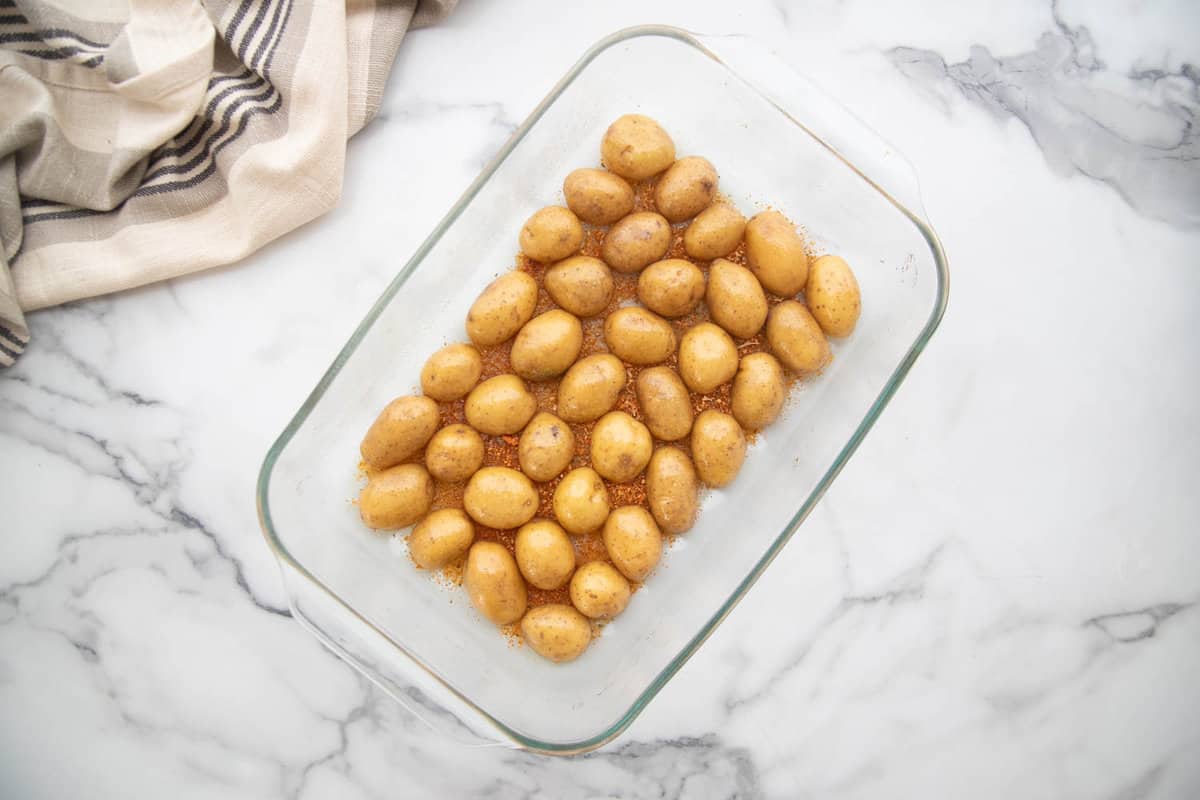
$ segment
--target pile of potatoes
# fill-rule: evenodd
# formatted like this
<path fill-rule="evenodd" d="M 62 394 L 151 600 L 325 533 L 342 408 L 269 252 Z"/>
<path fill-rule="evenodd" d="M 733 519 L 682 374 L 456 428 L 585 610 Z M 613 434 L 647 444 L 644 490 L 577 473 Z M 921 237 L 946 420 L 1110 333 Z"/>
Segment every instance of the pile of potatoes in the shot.
<path fill-rule="evenodd" d="M 533 213 L 518 234 L 521 253 L 545 266 L 541 282 L 522 270 L 507 272 L 484 289 L 467 314 L 465 329 L 471 343 L 452 343 L 432 355 L 421 370 L 421 396 L 399 397 L 384 408 L 362 441 L 361 453 L 370 477 L 358 500 L 362 519 L 372 529 L 400 529 L 415 525 L 407 541 L 412 559 L 420 568 L 437 569 L 466 560 L 462 580 L 473 606 L 496 625 L 516 624 L 533 651 L 555 662 L 574 660 L 590 645 L 594 622 L 610 619 L 625 609 L 634 584 L 644 581 L 660 560 L 664 534 L 682 534 L 694 525 L 701 486 L 723 487 L 735 480 L 746 454 L 747 434 L 768 427 L 781 412 L 787 393 L 786 373 L 803 376 L 819 372 L 832 358 L 828 339 L 851 335 L 860 314 L 860 291 L 850 266 L 836 255 L 811 258 L 794 224 L 775 210 L 748 219 L 718 195 L 718 175 L 712 164 L 699 156 L 676 157 L 674 141 L 657 122 L 642 115 L 625 115 L 610 125 L 600 146 L 604 169 L 575 169 L 563 183 L 566 207 L 550 206 Z M 581 358 L 585 319 L 597 317 L 612 305 L 616 274 L 635 276 L 638 304 L 618 308 L 603 319 L 604 351 Z M 486 437 L 518 437 L 519 469 L 485 464 Z M 644 473 L 646 504 L 612 508 L 608 486 L 634 481 Z M 482 349 L 508 345 L 512 372 L 483 380 Z M 573 536 L 600 533 L 608 559 L 578 564 Z M 461 507 L 431 510 L 436 482 L 465 483 Z M 693 399 L 731 383 L 729 413 L 710 409 L 695 415 Z M 570 602 L 528 607 L 527 588 L 569 589 Z M 558 381 L 555 408 L 541 411 L 528 382 Z M 590 425 L 589 466 L 570 467 L 578 449 L 572 425 Z M 496 541 L 476 541 L 476 525 L 516 532 L 513 551 Z M 465 424 L 442 425 L 438 404 L 464 399 Z M 599 258 L 581 254 L 586 225 L 605 229 Z M 632 373 L 640 419 L 614 408 Z M 552 495 L 553 518 L 537 518 L 540 485 L 561 478 Z M 635 211 L 635 183 L 651 180 L 654 211 Z M 671 321 L 694 313 L 703 302 L 709 318 L 678 335 Z M 765 332 L 767 350 L 740 357 L 737 343 Z M 686 225 L 681 238 L 687 258 L 666 258 L 673 235 Z M 557 307 L 534 316 L 541 287 Z M 744 243 L 745 265 L 726 259 Z"/>

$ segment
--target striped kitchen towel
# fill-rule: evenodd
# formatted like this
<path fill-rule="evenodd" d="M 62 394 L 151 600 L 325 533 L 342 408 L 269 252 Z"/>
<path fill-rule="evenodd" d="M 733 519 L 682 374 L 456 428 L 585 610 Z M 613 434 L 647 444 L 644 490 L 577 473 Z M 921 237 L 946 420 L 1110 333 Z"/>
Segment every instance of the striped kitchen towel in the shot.
<path fill-rule="evenodd" d="M 407 28 L 436 22 L 453 8 L 453 0 L 0 0 L 0 365 L 10 365 L 30 339 L 23 312 L 125 289 L 236 261 L 275 238 L 332 208 L 340 196 L 346 141 L 375 115 L 395 53 Z"/>

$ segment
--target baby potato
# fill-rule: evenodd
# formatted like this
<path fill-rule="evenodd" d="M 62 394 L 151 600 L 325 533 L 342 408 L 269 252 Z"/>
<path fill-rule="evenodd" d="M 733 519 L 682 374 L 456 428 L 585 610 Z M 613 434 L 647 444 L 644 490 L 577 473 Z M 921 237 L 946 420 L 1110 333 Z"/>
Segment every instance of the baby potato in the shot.
<path fill-rule="evenodd" d="M 375 469 L 387 468 L 408 459 L 424 447 L 438 427 L 440 420 L 438 408 L 435 402 L 429 398 L 418 396 L 404 396 L 391 401 L 383 410 L 370 427 L 360 445 L 360 453 L 366 464 Z"/>
<path fill-rule="evenodd" d="M 579 423 L 594 421 L 612 409 L 627 381 L 626 368 L 619 358 L 609 353 L 600 353 L 581 359 L 568 370 L 559 384 L 557 403 L 557 410 L 560 417 L 568 422 Z"/>
<path fill-rule="evenodd" d="M 493 435 L 513 434 L 521 430 L 536 412 L 536 400 L 523 381 L 515 375 L 508 374 L 494 377 L 480 384 L 468 395 L 464 410 L 467 421 L 474 428 L 484 434 Z"/>
<path fill-rule="evenodd" d="M 685 384 L 694 392 L 706 394 L 732 379 L 736 373 L 738 362 L 737 349 L 729 335 L 721 328 L 711 323 L 701 323 L 688 330 L 681 339 L 679 351 L 679 372 Z"/>
<path fill-rule="evenodd" d="M 712 263 L 709 273 L 706 302 L 713 320 L 733 336 L 743 339 L 751 338 L 760 331 L 767 318 L 768 306 L 765 294 L 758 280 L 750 270 L 720 257 Z"/>
<path fill-rule="evenodd" d="M 805 288 L 805 296 L 811 313 L 827 336 L 838 338 L 849 336 L 853 332 L 861 312 L 861 297 L 858 283 L 849 265 L 841 257 L 826 255 L 815 259 L 811 264 Z"/>
<path fill-rule="evenodd" d="M 609 305 L 614 289 L 614 281 L 610 269 L 602 260 L 589 256 L 572 256 L 555 264 L 544 272 L 543 283 L 552 300 L 566 311 L 579 317 L 586 318 L 599 314 Z"/>
<path fill-rule="evenodd" d="M 693 412 L 687 388 L 676 372 L 668 367 L 661 366 L 642 370 L 636 381 L 636 392 L 638 403 L 645 417 L 647 426 L 654 437 L 666 441 L 674 441 L 687 436 L 692 426 Z"/>
<path fill-rule="evenodd" d="M 703 412 L 696 418 L 691 435 L 691 448 L 696 470 L 702 482 L 711 487 L 718 488 L 728 485 L 734 480 L 745 458 L 747 446 L 745 436 L 739 424 L 732 416 L 711 409 Z"/>
<path fill-rule="evenodd" d="M 595 225 L 610 225 L 632 211 L 634 204 L 634 192 L 628 183 L 617 175 L 602 169 L 582 168 L 571 172 L 564 181 L 563 190 L 568 207 L 581 221 Z"/>
<path fill-rule="evenodd" d="M 567 424 L 556 416 L 545 412 L 538 412 L 521 433 L 518 448 L 519 463 L 523 472 L 533 480 L 541 482 L 549 481 L 561 473 L 570 463 L 575 453 L 575 437 Z"/>
<path fill-rule="evenodd" d="M 742 238 L 746 225 L 746 219 L 738 210 L 728 203 L 715 203 L 702 211 L 694 218 L 684 233 L 684 245 L 687 255 L 695 260 L 707 261 L 726 256 L 736 249 Z"/>
<path fill-rule="evenodd" d="M 612 511 L 605 523 L 603 534 L 603 540 L 607 551 L 617 569 L 630 581 L 643 582 L 660 560 L 662 549 L 661 533 L 651 514 L 641 506 L 625 506 Z"/>
<path fill-rule="evenodd" d="M 776 210 L 756 214 L 747 224 L 745 230 L 746 251 L 749 267 L 765 289 L 784 298 L 794 296 L 804 287 L 808 273 L 808 258 L 803 241 L 792 223 Z"/>
<path fill-rule="evenodd" d="M 609 126 L 602 140 L 601 147 L 601 162 L 612 172 L 631 181 L 641 181 L 667 169 L 675 161 L 675 147 L 671 138 L 656 121 L 643 115 L 627 114 L 619 118 Z"/>
<path fill-rule="evenodd" d="M 575 568 L 575 550 L 568 536 L 561 526 L 550 520 L 538 519 L 525 524 L 518 531 L 515 543 L 516 560 L 521 573 L 530 584 L 539 589 L 552 590 L 565 585 Z"/>
<path fill-rule="evenodd" d="M 473 522 L 461 509 L 446 508 L 432 512 L 417 524 L 408 538 L 410 556 L 417 565 L 425 569 L 438 569 L 457 560 L 466 554 L 473 541 L 475 533 Z"/>
<path fill-rule="evenodd" d="M 534 213 L 522 227 L 519 238 L 520 248 L 524 254 L 535 261 L 549 263 L 564 259 L 578 251 L 583 243 L 583 230 L 579 219 L 569 209 L 558 206 L 548 206 Z"/>
<path fill-rule="evenodd" d="M 432 503 L 434 492 L 433 481 L 425 468 L 417 464 L 404 464 L 388 468 L 370 477 L 367 484 L 361 491 L 358 504 L 362 520 L 369 527 L 375 529 L 401 529 L 413 524 L 424 517 Z"/>
<path fill-rule="evenodd" d="M 611 227 L 604 238 L 601 251 L 602 258 L 612 269 L 622 273 L 633 273 L 662 258 L 670 247 L 671 229 L 667 220 L 655 212 L 636 212 L 626 216 Z"/>
<path fill-rule="evenodd" d="M 694 467 L 687 455 L 677 448 L 667 446 L 656 450 L 647 468 L 646 494 L 651 513 L 662 531 L 669 534 L 685 532 L 693 526 L 698 509 L 698 495 L 699 487 Z"/>
<path fill-rule="evenodd" d="M 754 431 L 764 428 L 770 424 L 778 417 L 786 397 L 786 389 L 782 368 L 776 358 L 769 353 L 761 352 L 742 357 L 732 388 L 731 409 L 733 416 L 744 429 Z"/>
<path fill-rule="evenodd" d="M 698 267 L 684 259 L 665 259 L 651 264 L 639 276 L 637 291 L 638 298 L 646 307 L 666 318 L 676 318 L 684 316 L 693 310 L 705 294 L 704 276 Z"/>
<path fill-rule="evenodd" d="M 554 492 L 552 505 L 555 516 L 561 526 L 572 534 L 590 533 L 600 528 L 609 514 L 610 506 L 608 492 L 600 476 L 592 468 L 582 467 L 570 471 L 560 482 Z"/>
<path fill-rule="evenodd" d="M 521 619 L 527 609 L 527 590 L 512 556 L 504 546 L 496 542 L 480 541 L 470 547 L 463 578 L 464 586 L 472 603 L 481 614 L 497 625 L 506 625 Z"/>
<path fill-rule="evenodd" d="M 494 280 L 476 300 L 469 311 L 466 322 L 466 330 L 471 341 L 480 347 L 500 344 L 515 335 L 532 317 L 537 303 L 538 287 L 533 277 L 521 271 L 511 271 Z"/>
<path fill-rule="evenodd" d="M 463 497 L 463 507 L 473 520 L 484 526 L 499 529 L 517 528 L 532 519 L 538 508 L 538 494 L 529 479 L 519 471 L 505 467 L 486 467 L 477 471 L 468 482 Z"/>
<path fill-rule="evenodd" d="M 707 159 L 697 156 L 690 156 L 678 160 L 662 175 L 655 188 L 655 203 L 659 212 L 671 222 L 680 222 L 695 216 L 711 204 L 717 191 L 718 175 L 714 167 Z"/>
<path fill-rule="evenodd" d="M 524 639 L 537 654 L 555 663 L 569 662 L 577 658 L 588 648 L 592 637 L 591 626 L 586 617 L 571 606 L 563 604 L 549 604 L 528 610 L 521 622 L 521 632 Z"/>
<path fill-rule="evenodd" d="M 510 359 L 514 372 L 531 381 L 547 380 L 563 373 L 574 363 L 582 346 L 583 336 L 581 323 L 578 318 L 560 309 L 553 309 L 531 319 L 517 335 L 510 352 Z"/>
<path fill-rule="evenodd" d="M 578 568 L 571 580 L 569 591 L 572 603 L 582 614 L 593 619 L 610 619 L 621 613 L 628 603 L 631 593 L 629 583 L 621 573 L 611 565 L 602 561 L 592 561 Z"/>
<path fill-rule="evenodd" d="M 666 320 L 643 308 L 637 307 L 624 307 L 607 316 L 604 325 L 604 337 L 609 350 L 621 359 L 632 364 L 651 365 L 665 361 L 676 349 L 676 340 L 674 330 Z"/>
<path fill-rule="evenodd" d="M 465 396 L 478 381 L 482 370 L 482 359 L 476 348 L 468 344 L 456 343 L 445 346 L 433 354 L 426 362 L 420 374 L 422 393 L 439 402 L 450 402 Z"/>
<path fill-rule="evenodd" d="M 819 325 L 805 306 L 793 299 L 778 304 L 772 309 L 768 318 L 766 330 L 767 340 L 772 352 L 785 367 L 796 374 L 820 371 L 831 359 L 831 351 L 827 340 Z"/>
<path fill-rule="evenodd" d="M 615 483 L 625 483 L 632 480 L 643 471 L 651 456 L 653 444 L 651 435 L 647 427 L 623 411 L 611 411 L 595 423 L 591 438 L 590 451 L 592 466 L 601 476 Z"/>
<path fill-rule="evenodd" d="M 425 458 L 426 467 L 436 480 L 447 483 L 458 483 L 466 480 L 481 467 L 485 452 L 483 440 L 475 430 L 465 424 L 452 424 L 441 429 L 432 438 L 426 447 Z"/>

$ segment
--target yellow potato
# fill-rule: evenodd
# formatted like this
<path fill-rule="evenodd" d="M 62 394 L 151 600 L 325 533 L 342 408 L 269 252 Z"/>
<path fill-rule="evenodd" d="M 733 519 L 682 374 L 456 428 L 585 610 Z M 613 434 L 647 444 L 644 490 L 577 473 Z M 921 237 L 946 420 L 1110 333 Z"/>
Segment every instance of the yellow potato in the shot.
<path fill-rule="evenodd" d="M 757 278 L 746 268 L 724 259 L 716 259 L 711 265 L 709 274 L 706 301 L 713 321 L 733 336 L 743 339 L 751 338 L 760 331 L 767 318 L 768 306 L 765 294 Z"/>
<path fill-rule="evenodd" d="M 534 381 L 548 380 L 565 372 L 575 361 L 582 346 L 583 336 L 581 323 L 578 318 L 560 309 L 553 309 L 531 319 L 519 332 L 511 348 L 510 359 L 514 372 L 524 378 Z"/>
<path fill-rule="evenodd" d="M 552 507 L 558 523 L 571 534 L 586 534 L 599 529 L 607 518 L 610 508 L 608 492 L 600 476 L 592 468 L 580 467 L 567 473 L 556 488 L 553 496 Z"/>
<path fill-rule="evenodd" d="M 859 286 L 853 272 L 847 263 L 839 257 L 827 255 L 815 259 L 811 265 L 805 288 L 805 297 L 812 314 L 827 336 L 839 338 L 849 336 L 853 331 L 861 313 L 861 298 Z"/>
<path fill-rule="evenodd" d="M 662 531 L 669 534 L 685 532 L 693 526 L 698 509 L 698 498 L 699 486 L 694 466 L 686 454 L 674 447 L 660 447 L 653 455 L 647 469 L 646 494 L 651 513 Z"/>
<path fill-rule="evenodd" d="M 787 300 L 771 309 L 766 328 L 767 341 L 771 351 L 786 368 L 793 372 L 804 373 L 820 371 L 831 359 L 831 351 L 827 340 L 819 325 L 804 305 L 794 300 Z"/>
<path fill-rule="evenodd" d="M 740 469 L 746 454 L 746 439 L 740 425 L 732 416 L 710 409 L 701 413 L 694 423 L 691 436 L 691 448 L 696 470 L 702 482 L 711 487 L 720 488 L 732 482 Z"/>
<path fill-rule="evenodd" d="M 641 307 L 625 307 L 617 310 L 605 319 L 604 330 L 605 341 L 610 351 L 624 361 L 638 365 L 650 365 L 662 362 L 671 356 L 677 347 L 674 330 L 666 320 Z"/>
<path fill-rule="evenodd" d="M 631 593 L 631 589 L 625 577 L 611 565 L 602 561 L 592 561 L 578 568 L 570 581 L 570 596 L 573 604 L 582 614 L 593 619 L 610 619 L 621 613 L 628 603 Z"/>
<path fill-rule="evenodd" d="M 575 568 L 575 550 L 566 532 L 554 521 L 541 519 L 528 522 L 518 531 L 515 543 L 516 560 L 521 573 L 530 584 L 539 589 L 548 590 L 556 589 L 566 584 Z"/>
<path fill-rule="evenodd" d="M 438 569 L 463 557 L 471 546 L 475 534 L 473 522 L 461 509 L 447 508 L 432 512 L 417 524 L 408 538 L 410 556 L 417 565 L 425 569 Z"/>
<path fill-rule="evenodd" d="M 590 451 L 592 466 L 601 476 L 615 483 L 625 483 L 632 480 L 643 471 L 651 456 L 653 444 L 652 437 L 647 427 L 623 411 L 611 411 L 595 423 L 591 436 Z"/>
<path fill-rule="evenodd" d="M 603 164 L 612 172 L 631 181 L 641 181 L 666 169 L 675 161 L 675 147 L 671 138 L 656 121 L 643 115 L 628 114 L 618 118 L 607 130 L 601 142 L 601 156 Z"/>
<path fill-rule="evenodd" d="M 569 426 L 556 416 L 541 411 L 530 421 L 521 434 L 518 447 L 518 457 L 522 471 L 533 480 L 541 482 L 549 481 L 560 474 L 570 464 L 575 452 L 575 438 Z"/>
<path fill-rule="evenodd" d="M 583 230 L 580 221 L 569 209 L 557 206 L 548 206 L 534 213 L 522 227 L 519 238 L 521 252 L 536 262 L 550 263 L 564 259 L 578 251 L 583 243 Z"/>
<path fill-rule="evenodd" d="M 777 418 L 783 406 L 786 396 L 786 387 L 781 365 L 775 357 L 764 352 L 743 356 L 733 383 L 731 403 L 732 415 L 744 429 L 754 431 L 765 428 Z"/>
<path fill-rule="evenodd" d="M 651 212 L 637 212 L 628 215 L 613 225 L 606 234 L 601 249 L 602 258 L 612 269 L 622 273 L 633 273 L 662 258 L 670 247 L 671 229 L 667 220 L 659 214 Z"/>
<path fill-rule="evenodd" d="M 569 662 L 577 658 L 588 648 L 592 637 L 591 626 L 587 619 L 574 608 L 564 604 L 547 604 L 528 611 L 521 622 L 521 632 L 524 639 L 537 654 L 555 663 Z"/>
<path fill-rule="evenodd" d="M 413 524 L 426 515 L 432 503 L 435 485 L 426 469 L 418 464 L 403 464 L 386 469 L 371 476 L 360 494 L 358 504 L 362 520 L 369 527 L 375 529 L 401 529 Z"/>
<path fill-rule="evenodd" d="M 471 341 L 480 347 L 500 344 L 515 335 L 525 323 L 532 318 L 537 303 L 538 289 L 536 281 L 529 275 L 520 271 L 511 271 L 494 280 L 475 301 L 467 316 L 466 329 Z"/>
<path fill-rule="evenodd" d="M 732 379 L 736 373 L 738 362 L 737 349 L 731 338 L 723 329 L 711 323 L 701 323 L 688 330 L 681 339 L 679 350 L 679 372 L 685 384 L 694 392 L 706 394 Z"/>
<path fill-rule="evenodd" d="M 674 370 L 661 366 L 642 370 L 636 381 L 636 391 L 638 403 L 646 420 L 646 424 L 653 436 L 664 441 L 674 441 L 687 436 L 692 426 L 693 412 L 687 388 Z"/>
<path fill-rule="evenodd" d="M 746 225 L 746 219 L 738 210 L 728 203 L 715 203 L 699 213 L 689 225 L 684 234 L 684 247 L 688 256 L 697 260 L 708 261 L 729 255 L 741 242 Z"/>
<path fill-rule="evenodd" d="M 532 417 L 536 410 L 536 400 L 520 377 L 510 374 L 493 377 L 480 384 L 468 395 L 464 410 L 467 421 L 473 428 L 487 435 L 499 435 L 512 434 L 521 430 Z"/>
<path fill-rule="evenodd" d="M 497 625 L 506 625 L 517 621 L 524 615 L 527 605 L 527 591 L 512 555 L 499 543 L 481 540 L 470 547 L 463 578 L 464 586 L 472 603 L 481 614 Z"/>
<path fill-rule="evenodd" d="M 601 313 L 610 303 L 614 289 L 614 282 L 610 268 L 600 259 L 582 255 L 568 258 L 555 264 L 544 272 L 543 283 L 552 300 L 566 311 L 579 317 L 591 317 Z"/>
<path fill-rule="evenodd" d="M 655 203 L 659 212 L 671 222 L 680 222 L 695 216 L 711 204 L 717 191 L 718 175 L 714 167 L 706 158 L 690 156 L 678 160 L 662 175 L 655 187 Z"/>
<path fill-rule="evenodd" d="M 418 396 L 406 396 L 391 401 L 383 410 L 370 427 L 360 446 L 360 453 L 366 464 L 375 469 L 382 469 L 405 461 L 421 450 L 437 429 L 440 421 L 439 411 L 435 402 L 429 398 Z"/>
<path fill-rule="evenodd" d="M 572 171 L 564 181 L 563 190 L 568 207 L 581 221 L 595 225 L 609 225 L 631 212 L 634 205 L 634 192 L 628 183 L 619 176 L 601 169 L 583 168 Z"/>
<path fill-rule="evenodd" d="M 756 215 L 748 222 L 744 233 L 749 267 L 765 289 L 784 298 L 794 296 L 804 287 L 808 272 L 808 259 L 804 244 L 794 225 L 777 211 L 767 211 Z"/>
<path fill-rule="evenodd" d="M 641 506 L 625 506 L 612 511 L 605 523 L 603 534 L 603 540 L 607 551 L 614 564 L 627 579 L 639 582 L 644 581 L 660 560 L 662 549 L 661 533 L 651 514 Z"/>
<path fill-rule="evenodd" d="M 468 344 L 457 343 L 446 346 L 434 353 L 423 366 L 420 378 L 423 393 L 439 402 L 450 402 L 465 396 L 478 381 L 482 370 L 482 363 L 480 355 L 476 348 Z"/>
<path fill-rule="evenodd" d="M 426 448 L 425 457 L 426 467 L 436 480 L 447 483 L 458 483 L 466 480 L 481 467 L 484 457 L 484 444 L 479 434 L 469 426 L 461 424 L 453 424 L 439 430 L 432 438 Z"/>
<path fill-rule="evenodd" d="M 486 467 L 476 472 L 468 482 L 463 497 L 463 507 L 473 520 L 484 526 L 499 529 L 517 528 L 532 519 L 538 508 L 538 494 L 529 479 L 519 471 L 504 467 Z"/>
<path fill-rule="evenodd" d="M 605 353 L 590 356 L 580 360 L 569 369 L 559 384 L 557 403 L 557 410 L 560 417 L 568 422 L 579 423 L 594 421 L 613 408 L 621 391 L 625 387 L 627 379 L 626 368 L 616 356 Z"/>
<path fill-rule="evenodd" d="M 705 295 L 705 282 L 703 273 L 692 262 L 682 259 L 665 259 L 651 264 L 639 276 L 637 291 L 638 297 L 643 305 L 664 317 L 675 318 L 684 316 L 692 311 Z"/>

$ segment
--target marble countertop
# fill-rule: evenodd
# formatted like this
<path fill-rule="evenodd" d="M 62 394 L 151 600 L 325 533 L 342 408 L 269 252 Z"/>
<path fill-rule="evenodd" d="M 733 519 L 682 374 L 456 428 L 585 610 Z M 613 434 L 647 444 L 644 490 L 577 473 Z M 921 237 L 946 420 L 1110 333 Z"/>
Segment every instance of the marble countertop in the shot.
<path fill-rule="evenodd" d="M 235 267 L 33 315 L 33 346 L 0 380 L 0 794 L 12 798 L 757 797 L 1187 798 L 1200 793 L 1200 338 L 1194 329 L 1200 312 L 1200 10 L 1190 1 L 920 4 L 889 15 L 870 2 L 595 4 L 520 3 L 464 3 L 443 26 L 413 33 L 402 49 L 380 118 L 350 144 L 344 201 L 338 210 Z M 952 267 L 951 303 L 944 323 L 891 405 L 800 533 L 710 640 L 618 741 L 579 759 L 552 759 L 500 748 L 465 749 L 434 734 L 328 652 L 293 621 L 254 514 L 254 480 L 263 454 L 389 279 L 521 119 L 590 43 L 613 30 L 646 21 L 756 37 L 837 97 L 911 159 Z M 398 191 L 407 216 L 386 225 L 357 210 Z"/>

